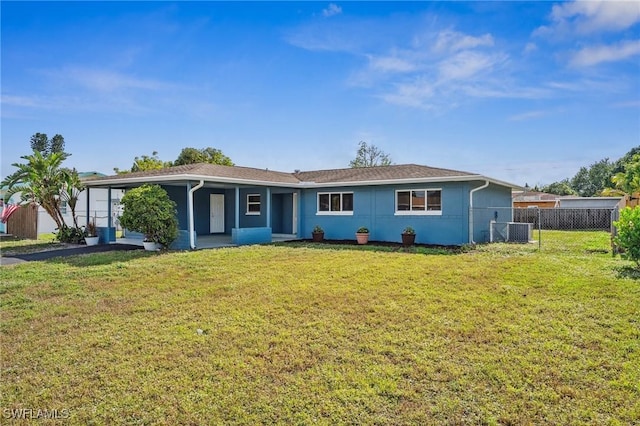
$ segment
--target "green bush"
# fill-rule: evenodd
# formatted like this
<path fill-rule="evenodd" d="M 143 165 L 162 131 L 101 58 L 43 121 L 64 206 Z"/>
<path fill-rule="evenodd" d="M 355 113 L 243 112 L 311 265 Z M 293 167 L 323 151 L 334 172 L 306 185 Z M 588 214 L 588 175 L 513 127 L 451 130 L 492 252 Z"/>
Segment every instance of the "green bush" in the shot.
<path fill-rule="evenodd" d="M 81 228 L 75 227 L 64 226 L 55 232 L 54 231 L 55 239 L 64 243 L 79 244 L 83 242 L 85 236 L 84 232 Z"/>
<path fill-rule="evenodd" d="M 178 236 L 178 222 L 176 216 L 176 203 L 170 199 L 166 191 L 158 185 L 146 184 L 140 187 L 127 191 L 120 202 L 124 207 L 123 213 L 120 217 L 120 222 L 123 227 L 131 231 L 143 233 L 146 241 L 158 242 L 167 248 Z"/>
<path fill-rule="evenodd" d="M 633 208 L 627 207 L 620 211 L 620 219 L 614 223 L 617 229 L 617 234 L 613 241 L 616 245 L 624 250 L 622 256 L 627 259 L 634 261 L 640 270 L 640 207 Z"/>

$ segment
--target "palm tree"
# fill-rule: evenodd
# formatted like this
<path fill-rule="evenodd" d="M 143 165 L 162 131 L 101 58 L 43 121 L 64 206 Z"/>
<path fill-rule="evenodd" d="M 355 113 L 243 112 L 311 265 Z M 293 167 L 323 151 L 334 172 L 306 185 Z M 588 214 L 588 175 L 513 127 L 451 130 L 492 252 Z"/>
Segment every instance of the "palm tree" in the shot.
<path fill-rule="evenodd" d="M 75 209 L 77 198 L 82 186 L 76 171 L 61 167 L 62 163 L 69 155 L 61 152 L 55 152 L 44 155 L 34 149 L 33 154 L 20 157 L 27 163 L 15 163 L 11 165 L 18 169 L 2 181 L 1 185 L 7 186 L 6 199 L 19 192 L 21 196 L 20 204 L 29 204 L 34 203 L 42 206 L 55 222 L 59 230 L 68 227 L 61 212 L 61 202 L 66 201 L 72 209 L 74 224 L 77 228 Z"/>

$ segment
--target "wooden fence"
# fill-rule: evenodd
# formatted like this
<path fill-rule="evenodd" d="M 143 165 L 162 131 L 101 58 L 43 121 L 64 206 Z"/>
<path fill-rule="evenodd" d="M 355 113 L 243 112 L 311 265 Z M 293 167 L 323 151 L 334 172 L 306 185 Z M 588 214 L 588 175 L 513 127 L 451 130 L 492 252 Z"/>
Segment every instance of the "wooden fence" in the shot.
<path fill-rule="evenodd" d="M 515 208 L 513 214 L 513 218 L 514 222 L 532 223 L 536 229 L 559 230 L 606 230 L 608 231 L 612 229 L 613 214 L 618 209 L 594 208 Z"/>
<path fill-rule="evenodd" d="M 23 206 L 17 209 L 10 217 L 6 225 L 6 232 L 20 238 L 33 239 L 37 239 L 38 234 L 37 230 L 38 218 L 38 207 L 35 205 L 30 205 L 26 206 Z"/>

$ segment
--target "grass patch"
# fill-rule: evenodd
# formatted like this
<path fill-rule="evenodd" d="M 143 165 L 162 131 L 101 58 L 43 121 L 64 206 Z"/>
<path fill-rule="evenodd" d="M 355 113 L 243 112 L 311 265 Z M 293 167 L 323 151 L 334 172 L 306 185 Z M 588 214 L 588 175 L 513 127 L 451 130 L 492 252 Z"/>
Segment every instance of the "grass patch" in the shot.
<path fill-rule="evenodd" d="M 2 395 L 2 409 L 24 408 L 69 410 L 68 424 L 457 424 L 633 424 L 640 416 L 640 283 L 616 272 L 630 263 L 593 249 L 608 247 L 608 234 L 545 232 L 541 252 L 536 245 L 495 244 L 448 256 L 284 245 L 259 246 L 154 255 L 141 252 L 97 254 L 0 268 Z"/>
<path fill-rule="evenodd" d="M 60 249 L 68 246 L 55 240 L 55 235 L 51 234 L 43 234 L 37 240 L 16 238 L 16 237 L 3 236 L 0 240 L 0 255 L 5 257 L 50 250 Z"/>

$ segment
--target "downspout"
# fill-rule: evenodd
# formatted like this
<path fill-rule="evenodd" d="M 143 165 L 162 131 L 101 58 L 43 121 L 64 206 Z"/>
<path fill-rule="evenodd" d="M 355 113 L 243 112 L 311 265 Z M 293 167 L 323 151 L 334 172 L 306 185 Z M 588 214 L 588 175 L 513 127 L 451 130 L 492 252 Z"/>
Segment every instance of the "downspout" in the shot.
<path fill-rule="evenodd" d="M 204 180 L 200 180 L 199 184 L 189 190 L 188 197 L 188 212 L 189 230 L 190 246 L 192 250 L 196 248 L 195 242 L 194 217 L 193 196 L 194 192 L 204 186 Z"/>
<path fill-rule="evenodd" d="M 485 183 L 481 186 L 471 190 L 469 194 L 469 244 L 475 244 L 473 237 L 474 230 L 473 227 L 473 194 L 478 191 L 487 188 L 489 185 L 489 181 L 485 179 Z"/>

